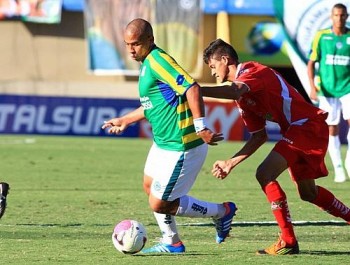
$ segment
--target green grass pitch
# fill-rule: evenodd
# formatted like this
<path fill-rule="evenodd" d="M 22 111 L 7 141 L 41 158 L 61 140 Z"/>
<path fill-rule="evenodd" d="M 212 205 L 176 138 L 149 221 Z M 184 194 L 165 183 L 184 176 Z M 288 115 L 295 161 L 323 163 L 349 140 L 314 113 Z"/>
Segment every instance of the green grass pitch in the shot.
<path fill-rule="evenodd" d="M 234 201 L 239 208 L 230 237 L 223 243 L 219 245 L 215 243 L 215 230 L 209 219 L 177 218 L 180 234 L 187 249 L 186 255 L 123 255 L 115 250 L 111 240 L 111 234 L 116 223 L 124 219 L 135 219 L 145 224 L 148 234 L 147 247 L 154 243 L 159 238 L 160 234 L 142 187 L 143 167 L 151 141 L 147 139 L 128 139 L 112 137 L 90 138 L 79 137 L 23 136 L 1 135 L 0 140 L 0 181 L 8 181 L 11 187 L 7 210 L 0 222 L 0 260 L 2 264 L 160 264 L 316 264 L 350 264 L 350 230 L 346 224 L 298 198 L 294 185 L 285 172 L 279 180 L 287 195 L 293 221 L 309 221 L 295 225 L 301 251 L 301 255 L 275 257 L 254 255 L 257 249 L 267 247 L 277 239 L 278 231 L 267 202 L 254 176 L 255 169 L 272 147 L 274 143 L 267 143 L 255 154 L 236 168 L 226 180 L 218 180 L 210 175 L 211 166 L 215 160 L 227 158 L 233 154 L 242 146 L 242 142 L 224 142 L 214 147 L 210 147 L 206 162 L 190 194 L 200 199 L 216 202 Z M 341 184 L 333 183 L 333 169 L 329 166 L 330 176 L 316 181 L 329 189 L 340 199 L 350 206 L 350 181 Z"/>

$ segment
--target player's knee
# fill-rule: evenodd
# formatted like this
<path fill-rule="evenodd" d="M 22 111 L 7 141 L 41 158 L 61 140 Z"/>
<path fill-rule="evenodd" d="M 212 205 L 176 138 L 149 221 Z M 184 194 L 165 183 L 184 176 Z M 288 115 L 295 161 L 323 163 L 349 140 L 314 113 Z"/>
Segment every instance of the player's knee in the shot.
<path fill-rule="evenodd" d="M 166 204 L 161 201 L 151 201 L 150 199 L 150 206 L 153 212 L 154 212 L 162 214 L 168 214 L 168 208 Z"/>
<path fill-rule="evenodd" d="M 164 212 L 166 208 L 165 206 L 166 206 L 163 201 L 151 195 L 149 197 L 149 202 L 150 208 L 151 208 L 153 212 L 162 213 L 166 213 Z"/>
<path fill-rule="evenodd" d="M 315 200 L 316 196 L 317 195 L 312 192 L 299 192 L 300 199 L 307 202 L 313 202 Z"/>
<path fill-rule="evenodd" d="M 270 180 L 267 175 L 261 164 L 257 169 L 256 172 L 255 176 L 261 187 L 263 187 L 267 185 L 270 181 Z"/>
<path fill-rule="evenodd" d="M 157 213 L 164 214 L 170 214 L 175 215 L 177 210 L 177 202 L 175 201 L 169 202 L 171 201 L 165 201 L 154 198 L 152 195 L 149 198 L 149 204 L 152 210 L 153 211 Z"/>
<path fill-rule="evenodd" d="M 149 196 L 150 194 L 150 189 L 151 189 L 149 184 L 147 183 L 143 183 L 143 189 L 145 193 Z"/>
<path fill-rule="evenodd" d="M 145 193 L 149 196 L 150 195 L 152 180 L 153 179 L 147 176 L 144 176 L 143 185 L 143 189 Z"/>

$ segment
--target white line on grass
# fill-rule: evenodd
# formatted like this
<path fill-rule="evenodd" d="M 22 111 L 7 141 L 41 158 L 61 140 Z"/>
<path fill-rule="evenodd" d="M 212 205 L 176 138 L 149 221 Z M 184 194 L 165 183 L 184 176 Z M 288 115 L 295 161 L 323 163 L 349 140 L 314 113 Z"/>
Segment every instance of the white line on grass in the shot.
<path fill-rule="evenodd" d="M 11 139 L 5 140 L 7 139 L 0 140 L 0 144 L 6 145 L 9 144 L 7 145 L 20 144 L 32 144 L 36 143 L 36 140 L 32 138 L 28 138 L 24 139 Z"/>
<path fill-rule="evenodd" d="M 73 227 L 94 226 L 98 227 L 105 226 L 112 226 L 115 224 L 97 224 L 85 225 L 81 223 L 62 224 L 56 223 L 20 223 L 16 224 L 0 224 L 0 228 L 2 226 L 14 227 L 17 226 L 52 227 Z M 294 226 L 345 226 L 349 225 L 344 221 L 332 220 L 322 220 L 318 221 L 293 221 Z M 278 224 L 274 221 L 242 221 L 238 222 L 233 222 L 233 226 L 274 226 Z M 207 222 L 209 223 L 179 223 L 178 226 L 212 226 L 215 224 Z M 152 226 L 153 224 L 147 224 Z"/>
<path fill-rule="evenodd" d="M 326 225 L 333 226 L 344 225 L 348 225 L 345 221 L 331 220 L 321 220 L 319 221 L 292 221 L 293 225 L 300 226 L 322 226 Z M 233 226 L 268 226 L 277 225 L 277 221 L 243 221 L 237 222 L 233 221 Z M 212 223 L 180 223 L 177 225 L 182 226 L 211 226 L 214 224 Z"/>

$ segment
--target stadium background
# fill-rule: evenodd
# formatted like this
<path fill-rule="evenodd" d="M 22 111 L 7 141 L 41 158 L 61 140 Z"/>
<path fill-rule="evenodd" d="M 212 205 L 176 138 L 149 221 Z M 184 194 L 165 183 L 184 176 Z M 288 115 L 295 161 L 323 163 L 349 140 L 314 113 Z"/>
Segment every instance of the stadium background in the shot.
<path fill-rule="evenodd" d="M 8 0 L 1 0 L 0 30 L 2 38 L 0 45 L 1 52 L 0 61 L 0 134 L 27 134 L 107 136 L 106 132 L 99 129 L 105 119 L 123 114 L 138 106 L 137 76 L 129 71 L 102 71 L 94 67 L 100 63 L 108 68 L 116 64 L 108 64 L 113 56 L 110 49 L 103 53 L 100 39 L 96 38 L 96 24 L 105 23 L 104 19 L 97 19 L 98 10 L 106 12 L 101 7 L 109 8 L 118 3 L 117 11 L 122 12 L 121 5 L 133 5 L 143 15 L 146 10 L 150 16 L 155 12 L 163 23 L 156 23 L 156 43 L 169 52 L 197 79 L 200 84 L 215 83 L 206 66 L 201 63 L 201 52 L 208 43 L 218 37 L 224 38 L 232 43 L 239 53 L 241 61 L 256 60 L 268 65 L 281 72 L 283 76 L 303 94 L 305 92 L 293 68 L 285 49 L 285 38 L 282 28 L 277 22 L 272 0 L 255 1 L 251 0 L 176 0 L 128 0 L 43 0 L 51 9 L 56 11 L 40 18 L 23 15 L 6 15 L 3 4 Z M 226 140 L 244 140 L 247 136 L 237 109 L 233 103 L 206 100 L 206 108 L 209 126 L 223 132 Z M 160 36 L 172 37 L 171 32 L 178 29 L 180 21 L 163 22 L 174 8 L 165 6 L 167 4 L 178 7 L 191 5 L 196 8 L 197 36 L 186 34 L 182 37 L 184 47 L 173 41 L 169 43 Z M 142 122 L 132 126 L 119 137 L 152 137 L 148 122 Z M 278 128 L 268 123 L 268 130 L 271 140 L 279 139 Z M 122 19 L 113 13 L 108 23 L 117 23 L 122 27 L 130 20 Z M 117 50 L 118 40 L 111 46 Z M 341 141 L 345 141 L 343 128 Z M 193 17 L 194 12 L 185 17 Z M 188 65 L 189 60 L 193 65 Z M 51 6 L 60 7 L 55 9 Z"/>

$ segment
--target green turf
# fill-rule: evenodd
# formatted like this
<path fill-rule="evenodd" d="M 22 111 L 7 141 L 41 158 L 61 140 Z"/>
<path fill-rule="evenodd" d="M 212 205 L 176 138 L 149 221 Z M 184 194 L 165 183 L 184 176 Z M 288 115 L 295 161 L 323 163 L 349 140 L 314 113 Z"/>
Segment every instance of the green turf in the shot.
<path fill-rule="evenodd" d="M 211 164 L 216 160 L 226 158 L 237 151 L 242 142 L 225 142 L 216 147 L 210 147 L 209 154 L 205 165 L 190 194 L 200 199 L 216 202 L 231 200 L 236 202 L 239 207 L 231 237 L 223 244 L 217 245 L 214 239 L 214 228 L 208 219 L 177 218 L 179 225 L 179 232 L 187 248 L 187 253 L 183 255 L 123 255 L 114 249 L 111 239 L 111 234 L 115 224 L 121 220 L 131 218 L 141 221 L 147 227 L 149 247 L 160 236 L 159 231 L 148 205 L 146 196 L 142 190 L 142 175 L 145 159 L 151 144 L 150 140 L 110 138 L 52 137 L 34 136 L 0 136 L 0 180 L 9 182 L 11 186 L 6 214 L 0 221 L 0 264 L 153 264 L 299 264 L 349 264 L 350 244 L 349 227 L 341 224 L 327 225 L 306 224 L 295 226 L 301 251 L 300 255 L 277 257 L 255 255 L 255 250 L 269 245 L 277 239 L 277 226 L 265 223 L 258 225 L 258 222 L 274 221 L 269 206 L 254 177 L 254 170 L 273 145 L 267 144 L 248 160 L 236 168 L 226 180 L 220 181 L 210 175 Z M 289 179 L 288 175 L 284 174 L 279 179 L 287 194 L 293 220 L 318 221 L 337 220 L 298 198 L 293 184 Z M 330 168 L 330 177 L 318 180 L 318 184 L 325 186 L 346 203 L 350 205 L 350 181 L 342 184 L 335 184 L 332 179 L 332 168 Z"/>

